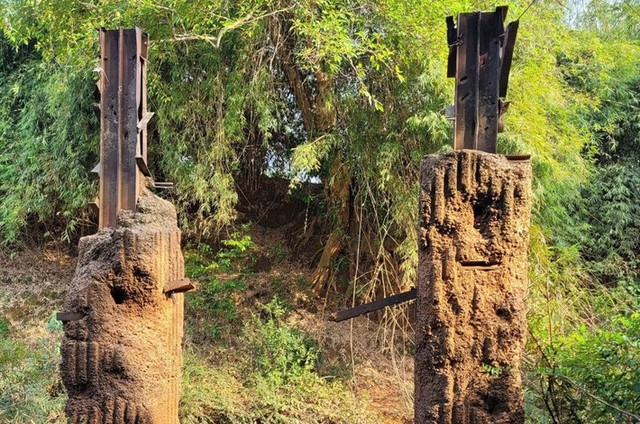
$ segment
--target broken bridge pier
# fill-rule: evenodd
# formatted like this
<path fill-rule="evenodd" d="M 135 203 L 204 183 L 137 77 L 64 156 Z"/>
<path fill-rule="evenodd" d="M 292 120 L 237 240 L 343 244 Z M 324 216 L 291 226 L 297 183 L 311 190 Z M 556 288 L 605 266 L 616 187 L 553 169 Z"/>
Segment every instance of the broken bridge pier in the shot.
<path fill-rule="evenodd" d="M 416 288 L 333 314 L 331 320 L 340 321 L 415 299 L 416 305 L 414 424 L 524 424 L 521 366 L 526 334 L 527 257 L 531 208 L 531 171 L 530 155 L 497 155 L 497 135 L 504 127 L 502 117 L 510 103 L 505 101 L 516 36 L 519 24 L 517 20 L 504 27 L 507 6 L 499 6 L 492 12 L 459 13 L 455 22 L 452 16 L 447 18 L 447 38 L 449 47 L 448 76 L 455 79 L 455 102 L 446 112 L 455 121 L 453 152 L 426 156 L 421 163 L 419 214 L 419 258 Z"/>
<path fill-rule="evenodd" d="M 143 188 L 135 211 L 120 211 L 115 225 L 102 229 L 97 234 L 81 238 L 77 268 L 65 299 L 65 312 L 58 317 L 64 321 L 64 334 L 61 350 L 62 355 L 61 374 L 68 396 L 66 411 L 70 423 L 155 424 L 177 424 L 181 381 L 183 321 L 183 294 L 167 290 L 184 278 L 184 265 L 180 247 L 180 234 L 173 205 Z"/>
<path fill-rule="evenodd" d="M 453 152 L 425 157 L 421 165 L 419 220 L 419 257 L 416 306 L 416 333 L 414 410 L 416 424 L 524 424 L 523 397 L 520 366 L 526 337 L 527 256 L 531 207 L 531 167 L 529 155 L 507 156 L 497 154 L 497 135 L 503 128 L 502 117 L 509 103 L 502 101 L 506 94 L 518 22 L 512 22 L 505 28 L 506 6 L 500 6 L 493 12 L 460 13 L 455 24 L 453 17 L 447 18 L 449 49 L 448 76 L 455 79 L 455 98 L 452 117 L 455 121 Z"/>
<path fill-rule="evenodd" d="M 69 398 L 65 408 L 69 423 L 150 424 L 177 424 L 181 382 L 183 323 L 183 293 L 193 288 L 184 277 L 184 262 L 180 247 L 181 237 L 174 206 L 150 192 L 149 187 L 166 187 L 167 183 L 157 184 L 151 179 L 147 165 L 147 145 L 146 126 L 153 114 L 146 111 L 146 82 L 147 36 L 139 29 L 100 30 L 101 59 L 99 88 L 101 95 L 100 109 L 101 115 L 100 162 L 94 169 L 100 176 L 99 215 L 99 232 L 80 239 L 77 269 L 65 297 L 64 310 L 57 315 L 64 324 L 64 334 L 61 347 L 62 361 L 59 369 Z"/>

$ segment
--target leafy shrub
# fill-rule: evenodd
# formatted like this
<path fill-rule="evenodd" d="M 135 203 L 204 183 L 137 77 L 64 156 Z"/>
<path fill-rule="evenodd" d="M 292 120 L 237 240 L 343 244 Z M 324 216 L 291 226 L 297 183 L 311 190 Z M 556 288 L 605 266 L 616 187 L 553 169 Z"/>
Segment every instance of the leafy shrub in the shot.
<path fill-rule="evenodd" d="M 183 379 L 183 395 L 181 399 L 180 412 L 181 422 L 188 424 L 202 423 L 283 424 L 317 424 L 324 423 L 347 424 L 376 424 L 380 422 L 380 418 L 370 411 L 366 401 L 355 397 L 348 387 L 336 381 L 330 383 L 311 372 L 305 372 L 291 379 L 285 384 L 277 387 L 264 381 L 262 370 L 255 369 L 248 365 L 239 365 L 248 360 L 251 363 L 251 356 L 255 351 L 244 345 L 234 348 L 234 361 L 215 361 L 215 354 L 206 354 L 208 350 L 186 349 Z"/>
<path fill-rule="evenodd" d="M 250 347 L 252 360 L 251 366 L 272 389 L 276 390 L 296 378 L 309 373 L 313 370 L 318 358 L 317 348 L 310 338 L 300 331 L 286 325 L 282 321 L 286 313 L 286 309 L 281 301 L 275 296 L 270 302 L 263 306 L 265 320 L 254 315 L 254 319 L 245 325 L 243 333 Z"/>
<path fill-rule="evenodd" d="M 188 249 L 185 256 L 185 273 L 191 278 L 201 278 L 217 272 L 215 271 L 232 272 L 240 272 L 247 273 L 254 260 L 254 254 L 257 248 L 251 237 L 248 233 L 249 226 L 244 224 L 239 231 L 234 231 L 229 238 L 221 241 L 222 247 L 217 253 L 213 253 L 211 247 L 204 243 L 199 244 L 196 249 Z"/>
<path fill-rule="evenodd" d="M 245 279 L 245 274 L 249 272 L 248 265 L 251 264 L 256 247 L 249 235 L 238 232 L 234 232 L 229 239 L 222 241 L 223 248 L 214 255 L 207 244 L 199 244 L 197 251 L 189 251 L 186 256 L 186 273 L 188 277 L 198 279 L 197 291 L 188 297 L 188 304 L 193 310 L 197 316 L 198 324 L 191 330 L 201 335 L 219 340 L 222 335 L 223 327 L 230 327 L 230 323 L 238 318 L 235 297 L 236 293 L 246 288 Z"/>
<path fill-rule="evenodd" d="M 250 265 L 254 263 L 255 257 L 253 254 L 256 250 L 256 246 L 247 233 L 249 227 L 244 225 L 241 232 L 233 232 L 230 238 L 222 241 L 224 248 L 216 255 L 216 261 L 222 269 L 229 272 L 233 271 L 240 272 L 248 272 Z"/>
<path fill-rule="evenodd" d="M 324 423 L 328 422 L 345 423 L 359 422 L 360 423 L 379 422 L 379 417 L 365 409 L 366 405 L 362 401 L 355 398 L 352 392 L 339 381 L 329 381 L 318 374 L 317 369 L 319 354 L 318 347 L 308 335 L 286 323 L 287 307 L 276 297 L 262 307 L 261 316 L 254 315 L 252 319 L 245 323 L 242 334 L 246 343 L 245 354 L 249 361 L 244 365 L 243 374 L 247 385 L 255 396 L 255 404 L 252 413 L 254 422 L 283 423 Z"/>
<path fill-rule="evenodd" d="M 575 403 L 576 415 L 580 421 L 594 424 L 620 422 L 627 422 L 630 416 L 621 411 L 632 413 L 640 411 L 640 313 L 634 313 L 627 317 L 617 317 L 600 329 L 590 330 L 584 325 L 580 330 L 563 339 L 558 355 L 557 377 L 568 383 L 571 397 Z"/>

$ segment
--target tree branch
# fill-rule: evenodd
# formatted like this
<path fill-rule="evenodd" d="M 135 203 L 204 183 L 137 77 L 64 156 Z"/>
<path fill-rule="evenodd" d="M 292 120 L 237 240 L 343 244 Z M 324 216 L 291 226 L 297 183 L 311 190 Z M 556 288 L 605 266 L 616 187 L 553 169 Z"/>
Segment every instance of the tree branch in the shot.
<path fill-rule="evenodd" d="M 604 405 L 615 410 L 620 413 L 628 417 L 635 419 L 640 424 L 640 416 L 630 412 L 624 410 L 614 405 L 591 393 L 586 390 L 569 378 L 562 375 L 558 374 L 554 376 L 565 381 L 571 385 L 583 394 Z"/>
<path fill-rule="evenodd" d="M 175 42 L 198 41 L 203 41 L 207 42 L 217 49 L 219 49 L 223 37 L 228 31 L 236 29 L 240 27 L 263 19 L 272 16 L 289 11 L 294 7 L 292 6 L 286 8 L 280 9 L 258 16 L 253 16 L 251 13 L 240 19 L 230 24 L 223 26 L 219 31 L 217 35 L 185 33 L 177 34 L 172 38 L 158 40 L 158 42 Z"/>
<path fill-rule="evenodd" d="M 315 128 L 314 108 L 311 101 L 311 97 L 304 85 L 304 80 L 297 67 L 293 59 L 287 43 L 286 37 L 283 33 L 282 24 L 279 20 L 273 20 L 269 26 L 269 32 L 271 40 L 274 46 L 275 53 L 292 90 L 303 120 L 303 125 L 308 134 L 312 134 Z"/>

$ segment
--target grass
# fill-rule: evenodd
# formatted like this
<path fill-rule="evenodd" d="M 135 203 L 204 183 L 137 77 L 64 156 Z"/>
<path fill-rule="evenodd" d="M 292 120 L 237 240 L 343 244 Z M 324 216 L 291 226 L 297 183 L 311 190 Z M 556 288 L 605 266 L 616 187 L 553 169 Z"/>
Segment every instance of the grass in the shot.
<path fill-rule="evenodd" d="M 13 333 L 7 320 L 3 318 L 0 322 L 0 423 L 54 423 L 63 422 L 62 414 L 65 398 L 58 371 L 58 365 L 60 357 L 59 349 L 61 333 L 60 327 L 54 324 L 49 324 L 35 332 L 36 336 L 26 337 Z"/>
<path fill-rule="evenodd" d="M 273 315 L 264 319 L 255 314 L 245 325 L 234 347 L 232 360 L 226 360 L 224 347 L 213 353 L 191 344 L 185 353 L 183 395 L 181 401 L 181 418 L 183 423 L 310 423 L 380 423 L 379 417 L 368 409 L 368 403 L 366 399 L 356 397 L 343 382 L 330 380 L 318 374 L 315 367 L 318 356 L 313 342 L 302 332 L 285 324 Z"/>

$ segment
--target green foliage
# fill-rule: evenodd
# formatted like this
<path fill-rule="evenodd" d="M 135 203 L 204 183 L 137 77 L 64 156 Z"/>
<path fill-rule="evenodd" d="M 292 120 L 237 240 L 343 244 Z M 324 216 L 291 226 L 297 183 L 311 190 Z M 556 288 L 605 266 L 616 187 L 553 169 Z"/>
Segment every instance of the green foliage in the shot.
<path fill-rule="evenodd" d="M 140 26 L 150 33 L 149 106 L 157 112 L 157 130 L 150 143 L 153 171 L 177 183 L 175 200 L 182 211 L 184 229 L 203 235 L 235 219 L 236 187 L 243 162 L 252 161 L 265 172 L 270 168 L 264 157 L 252 157 L 248 152 L 264 149 L 278 154 L 277 160 L 290 160 L 291 179 L 318 174 L 330 181 L 327 167 L 333 152 L 343 150 L 353 176 L 383 190 L 374 196 L 387 196 L 398 178 L 403 190 L 410 184 L 404 179 L 415 176 L 419 157 L 442 146 L 447 140 L 448 124 L 441 114 L 449 93 L 439 60 L 447 54 L 438 31 L 444 29 L 442 17 L 460 5 L 423 7 L 422 1 L 387 0 L 373 4 L 367 1 L 258 1 L 245 3 L 174 0 L 157 2 L 147 0 L 131 4 L 113 0 L 98 3 L 54 0 L 34 7 L 29 2 L 13 1 L 5 3 L 4 32 L 15 45 L 32 42 L 47 64 L 64 64 L 68 70 L 85 75 L 95 66 L 98 49 L 95 27 Z M 340 118 L 334 131 L 318 136 L 303 127 L 300 112 L 295 102 L 292 83 L 286 79 L 282 61 L 272 50 L 281 47 L 277 30 L 291 42 L 290 54 L 310 93 L 316 91 L 314 73 L 322 70 L 333 83 L 327 100 Z M 407 197 L 405 190 L 393 195 L 390 206 Z M 401 165 L 413 159 L 412 173 L 405 174 Z M 72 161 L 74 172 L 87 171 L 79 165 Z M 77 199 L 87 200 L 85 190 Z M 404 131 L 408 122 L 412 131 Z M 402 216 L 393 222 L 405 222 Z M 80 96 L 86 91 L 74 90 Z M 409 202 L 400 203 L 404 209 Z"/>
<path fill-rule="evenodd" d="M 287 323 L 288 306 L 276 297 L 262 307 L 260 314 L 253 314 L 243 322 L 231 298 L 237 288 L 230 289 L 218 280 L 204 280 L 201 273 L 201 284 L 206 281 L 217 290 L 214 294 L 210 288 L 200 289 L 207 292 L 206 298 L 194 296 L 189 305 L 193 309 L 190 314 L 192 331 L 213 323 L 221 323 L 213 345 L 203 344 L 199 338 L 187 349 L 184 370 L 184 392 L 181 402 L 181 421 L 187 423 L 215 423 L 222 422 L 245 423 L 263 422 L 268 423 L 322 423 L 326 422 L 347 423 L 355 422 L 370 423 L 379 422 L 377 417 L 366 409 L 367 405 L 339 381 L 329 381 L 318 374 L 319 351 L 317 345 L 306 334 Z M 206 267 L 206 261 L 192 268 L 199 271 Z M 228 345 L 233 354 L 224 352 L 223 345 Z M 227 269 L 234 270 L 237 266 L 233 261 Z M 229 256 L 228 250 L 215 256 Z M 189 256 L 189 261 L 194 265 L 194 256 Z M 215 266 L 215 272 L 220 273 L 221 267 Z M 244 239 L 237 235 L 236 241 Z M 233 242 L 227 246 L 237 246 Z"/>
<path fill-rule="evenodd" d="M 198 286 L 198 291 L 189 297 L 189 306 L 191 311 L 200 317 L 199 324 L 193 331 L 197 333 L 205 334 L 215 339 L 220 339 L 223 328 L 238 317 L 236 308 L 235 297 L 235 293 L 245 289 L 247 285 L 240 279 L 236 279 L 228 281 L 222 281 L 214 277 L 201 282 Z"/>
<path fill-rule="evenodd" d="M 236 294 L 246 288 L 245 280 L 245 274 L 248 273 L 256 247 L 249 235 L 234 231 L 230 238 L 222 241 L 223 248 L 218 251 L 211 260 L 211 250 L 206 244 L 200 244 L 197 251 L 188 251 L 186 257 L 186 276 L 199 280 L 197 291 L 188 297 L 188 305 L 198 317 L 198 325 L 192 330 L 198 334 L 220 340 L 223 328 L 238 318 L 236 307 Z"/>
<path fill-rule="evenodd" d="M 564 170 L 560 173 L 552 168 L 537 173 L 538 200 L 544 200 L 537 209 L 531 234 L 530 263 L 529 362 L 532 366 L 526 376 L 527 413 L 530 421 L 538 423 L 623 422 L 629 418 L 617 409 L 632 413 L 638 410 L 637 397 L 632 394 L 637 389 L 618 376 L 618 372 L 629 373 L 626 362 L 636 357 L 638 336 L 629 320 L 638 307 L 637 183 L 637 107 L 639 71 L 636 59 L 638 52 L 637 44 L 589 21 L 596 14 L 600 20 L 613 8 L 619 10 L 621 3 L 590 2 L 592 6 L 578 12 L 588 16 L 584 19 L 579 18 L 580 30 L 572 29 L 554 51 L 557 70 L 573 95 L 566 101 L 575 102 L 570 118 L 583 133 L 573 149 L 584 156 L 582 169 L 559 163 Z M 561 175 L 558 184 L 552 180 Z"/>
<path fill-rule="evenodd" d="M 308 337 L 283 323 L 287 309 L 279 299 L 275 296 L 270 302 L 263 306 L 263 313 L 267 316 L 264 320 L 256 317 L 244 327 L 244 334 L 249 344 L 253 360 L 250 366 L 260 374 L 261 380 L 269 386 L 265 390 L 272 391 L 301 376 L 312 372 L 318 357 L 317 349 Z"/>
<path fill-rule="evenodd" d="M 506 367 L 496 366 L 488 364 L 482 364 L 482 371 L 492 377 L 498 377 L 504 373 L 509 373 L 511 369 L 510 367 Z"/>
<path fill-rule="evenodd" d="M 62 412 L 64 401 L 64 395 L 58 371 L 60 332 L 49 334 L 34 341 L 26 342 L 20 337 L 12 336 L 8 330 L 7 322 L 3 319 L 0 334 L 0 422 L 22 423 L 45 422 L 59 422 L 63 416 Z"/>
<path fill-rule="evenodd" d="M 214 255 L 210 246 L 206 244 L 202 243 L 198 245 L 197 250 L 189 250 L 186 256 L 185 263 L 185 271 L 188 276 L 194 278 L 199 278 L 210 274 L 219 271 L 227 273 L 234 272 L 249 272 L 250 266 L 254 260 L 254 254 L 257 247 L 247 232 L 249 227 L 244 225 L 241 230 L 233 232 L 230 237 L 221 241 L 222 247 Z"/>
<path fill-rule="evenodd" d="M 375 416 L 354 402 L 352 395 L 345 392 L 345 387 L 338 381 L 330 382 L 319 375 L 315 369 L 318 362 L 319 352 L 314 342 L 304 333 L 286 323 L 287 307 L 276 297 L 263 306 L 262 317 L 255 316 L 244 325 L 243 336 L 247 343 L 247 352 L 250 359 L 245 366 L 243 374 L 248 376 L 247 382 L 257 397 L 256 417 L 259 421 L 282 423 L 308 422 L 312 423 L 329 422 L 375 422 Z M 335 397 L 340 392 L 343 399 Z"/>
<path fill-rule="evenodd" d="M 207 360 L 207 356 L 191 347 L 185 350 L 184 355 L 182 394 L 179 407 L 181 423 L 190 424 L 215 424 L 223 422 L 238 423 L 252 423 L 251 414 L 251 408 L 247 406 L 252 400 L 233 366 L 217 366 L 214 362 Z"/>
<path fill-rule="evenodd" d="M 185 360 L 183 378 L 183 393 L 180 406 L 181 423 L 217 423 L 224 422 L 250 424 L 258 422 L 280 424 L 291 424 L 304 423 L 317 424 L 330 422 L 340 424 L 358 423 L 367 424 L 379 423 L 381 418 L 370 411 L 367 403 L 355 398 L 346 386 L 338 382 L 330 382 L 312 373 L 304 373 L 293 378 L 273 392 L 273 382 L 261 382 L 264 377 L 249 367 L 239 368 L 240 363 L 250 358 L 251 350 L 243 346 L 235 349 L 233 360 L 221 364 L 197 350 L 189 349 L 185 352 Z"/>
<path fill-rule="evenodd" d="M 603 167 L 597 178 L 585 191 L 585 203 L 584 207 L 585 219 L 591 224 L 591 232 L 582 241 L 584 246 L 583 251 L 592 271 L 596 274 L 601 282 L 608 285 L 615 285 L 623 281 L 633 281 L 640 282 L 640 205 L 637 200 L 640 199 L 640 172 L 635 159 L 627 159 Z"/>
<path fill-rule="evenodd" d="M 580 422 L 599 423 L 625 422 L 630 416 L 622 413 L 614 407 L 631 413 L 640 411 L 640 314 L 634 313 L 629 316 L 619 316 L 605 323 L 601 328 L 593 330 L 584 326 L 563 340 L 559 349 L 558 362 L 555 372 L 557 377 L 569 383 L 568 389 L 572 392 L 571 400 L 576 403 L 574 407 Z"/>
<path fill-rule="evenodd" d="M 62 321 L 58 320 L 57 317 L 57 312 L 59 311 L 55 311 L 53 312 L 52 312 L 47 323 L 46 328 L 50 333 L 59 334 L 63 333 L 63 325 Z"/>
<path fill-rule="evenodd" d="M 0 242 L 12 242 L 21 236 L 33 236 L 37 228 L 48 237 L 60 235 L 67 241 L 86 216 L 85 208 L 95 189 L 88 172 L 97 161 L 97 121 L 92 110 L 93 92 L 93 77 L 88 69 L 76 69 L 54 63 L 46 63 L 39 60 L 30 48 L 23 48 L 12 62 L 14 68 L 0 70 Z M 4 50 L 6 61 L 11 54 L 5 38 L 0 37 L 0 50 Z M 22 232 L 29 224 L 31 233 L 27 234 Z"/>
<path fill-rule="evenodd" d="M 278 262 L 286 261 L 291 255 L 290 250 L 285 246 L 279 243 L 277 243 L 270 246 L 268 250 L 269 256 Z"/>
<path fill-rule="evenodd" d="M 217 253 L 217 262 L 222 269 L 227 271 L 248 272 L 255 259 L 254 254 L 256 250 L 256 246 L 248 234 L 241 235 L 241 232 L 233 232 L 231 237 L 222 241 L 224 247 Z M 246 232 L 249 227 L 244 227 L 242 231 Z"/>

